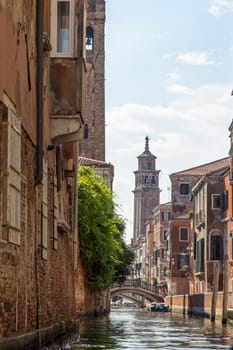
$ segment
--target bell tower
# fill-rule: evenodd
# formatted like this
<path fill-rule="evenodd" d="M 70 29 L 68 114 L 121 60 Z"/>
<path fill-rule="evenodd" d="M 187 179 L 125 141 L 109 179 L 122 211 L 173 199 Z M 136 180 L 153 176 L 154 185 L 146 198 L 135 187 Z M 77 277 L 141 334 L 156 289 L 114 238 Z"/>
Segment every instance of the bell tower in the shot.
<path fill-rule="evenodd" d="M 145 223 L 148 218 L 152 215 L 152 211 L 160 202 L 159 176 L 160 170 L 156 170 L 156 161 L 157 157 L 152 154 L 149 149 L 149 139 L 148 135 L 145 139 L 145 149 L 143 153 L 137 157 L 138 159 L 138 170 L 134 171 L 135 177 L 134 200 L 134 234 L 133 238 L 134 244 L 141 238 L 145 237 Z"/>
<path fill-rule="evenodd" d="M 97 160 L 105 161 L 105 0 L 87 0 L 87 10 L 86 33 L 86 68 L 87 72 L 86 85 L 86 104 L 85 123 L 83 133 L 83 138 L 79 145 L 80 156 Z"/>

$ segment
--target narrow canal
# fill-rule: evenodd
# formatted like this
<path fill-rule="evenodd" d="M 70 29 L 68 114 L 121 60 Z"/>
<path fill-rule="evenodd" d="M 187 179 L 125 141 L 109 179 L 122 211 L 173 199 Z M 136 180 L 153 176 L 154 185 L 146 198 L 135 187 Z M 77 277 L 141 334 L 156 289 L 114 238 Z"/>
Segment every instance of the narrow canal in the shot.
<path fill-rule="evenodd" d="M 126 349 L 162 349 L 166 350 L 183 349 L 201 349 L 205 350 L 224 349 L 229 349 L 231 344 L 233 344 L 233 326 L 222 327 L 221 322 L 217 322 L 213 325 L 210 320 L 199 318 L 190 318 L 174 313 L 150 313 L 146 311 L 137 309 L 122 309 L 113 309 L 109 316 L 93 320 L 82 320 L 80 324 L 80 338 L 79 343 L 74 344 L 70 344 L 70 349 L 78 350 L 83 349 L 115 349 L 119 350 Z"/>

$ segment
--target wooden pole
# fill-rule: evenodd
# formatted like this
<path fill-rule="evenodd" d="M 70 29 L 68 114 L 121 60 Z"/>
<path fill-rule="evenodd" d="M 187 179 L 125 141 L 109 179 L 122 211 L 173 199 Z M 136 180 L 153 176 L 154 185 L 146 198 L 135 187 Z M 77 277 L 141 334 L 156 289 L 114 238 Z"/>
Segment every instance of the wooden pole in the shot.
<path fill-rule="evenodd" d="M 211 316 L 210 318 L 212 322 L 215 321 L 216 316 L 216 312 L 217 296 L 218 291 L 219 277 L 219 264 L 215 262 L 214 267 L 213 285 L 213 291 L 211 307 Z"/>
<path fill-rule="evenodd" d="M 228 260 L 228 256 L 227 254 L 224 258 L 224 267 L 223 274 L 224 272 L 223 279 L 223 298 L 222 315 L 222 324 L 226 324 L 227 322 L 228 317 L 227 313 L 228 299 L 228 283 L 229 267 L 228 269 L 229 264 Z"/>

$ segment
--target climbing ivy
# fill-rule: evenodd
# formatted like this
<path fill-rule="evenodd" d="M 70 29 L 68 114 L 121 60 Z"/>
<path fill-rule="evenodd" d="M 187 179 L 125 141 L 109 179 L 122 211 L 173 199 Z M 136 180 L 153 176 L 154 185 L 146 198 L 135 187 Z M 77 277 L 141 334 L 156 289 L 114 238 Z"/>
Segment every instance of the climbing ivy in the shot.
<path fill-rule="evenodd" d="M 80 166 L 78 173 L 78 215 L 79 237 L 81 256 L 86 270 L 88 283 L 91 288 L 98 291 L 103 290 L 111 284 L 114 278 L 116 270 L 116 266 L 120 263 L 120 258 L 122 250 L 121 240 L 119 239 L 120 233 L 119 226 L 119 221 L 114 212 L 114 204 L 112 192 L 106 186 L 102 178 L 96 175 L 90 167 L 84 167 Z"/>

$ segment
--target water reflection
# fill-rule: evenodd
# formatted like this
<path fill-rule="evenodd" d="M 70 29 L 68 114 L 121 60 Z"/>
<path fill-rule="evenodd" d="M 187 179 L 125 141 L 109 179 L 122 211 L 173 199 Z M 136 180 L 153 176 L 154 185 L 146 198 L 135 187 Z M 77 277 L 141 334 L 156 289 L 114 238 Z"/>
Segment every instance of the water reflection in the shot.
<path fill-rule="evenodd" d="M 162 349 L 166 350 L 183 349 L 194 349 L 192 350 L 202 349 L 206 350 L 223 349 L 228 350 L 233 341 L 233 326 L 222 327 L 221 322 L 213 324 L 208 320 L 194 318 L 183 318 L 181 315 L 169 313 L 151 313 L 142 310 L 126 309 L 117 309 L 112 311 L 108 317 L 92 320 L 82 320 L 80 326 L 80 340 L 79 344 L 73 345 L 71 349 L 115 349 L 119 350 L 126 349 Z"/>

